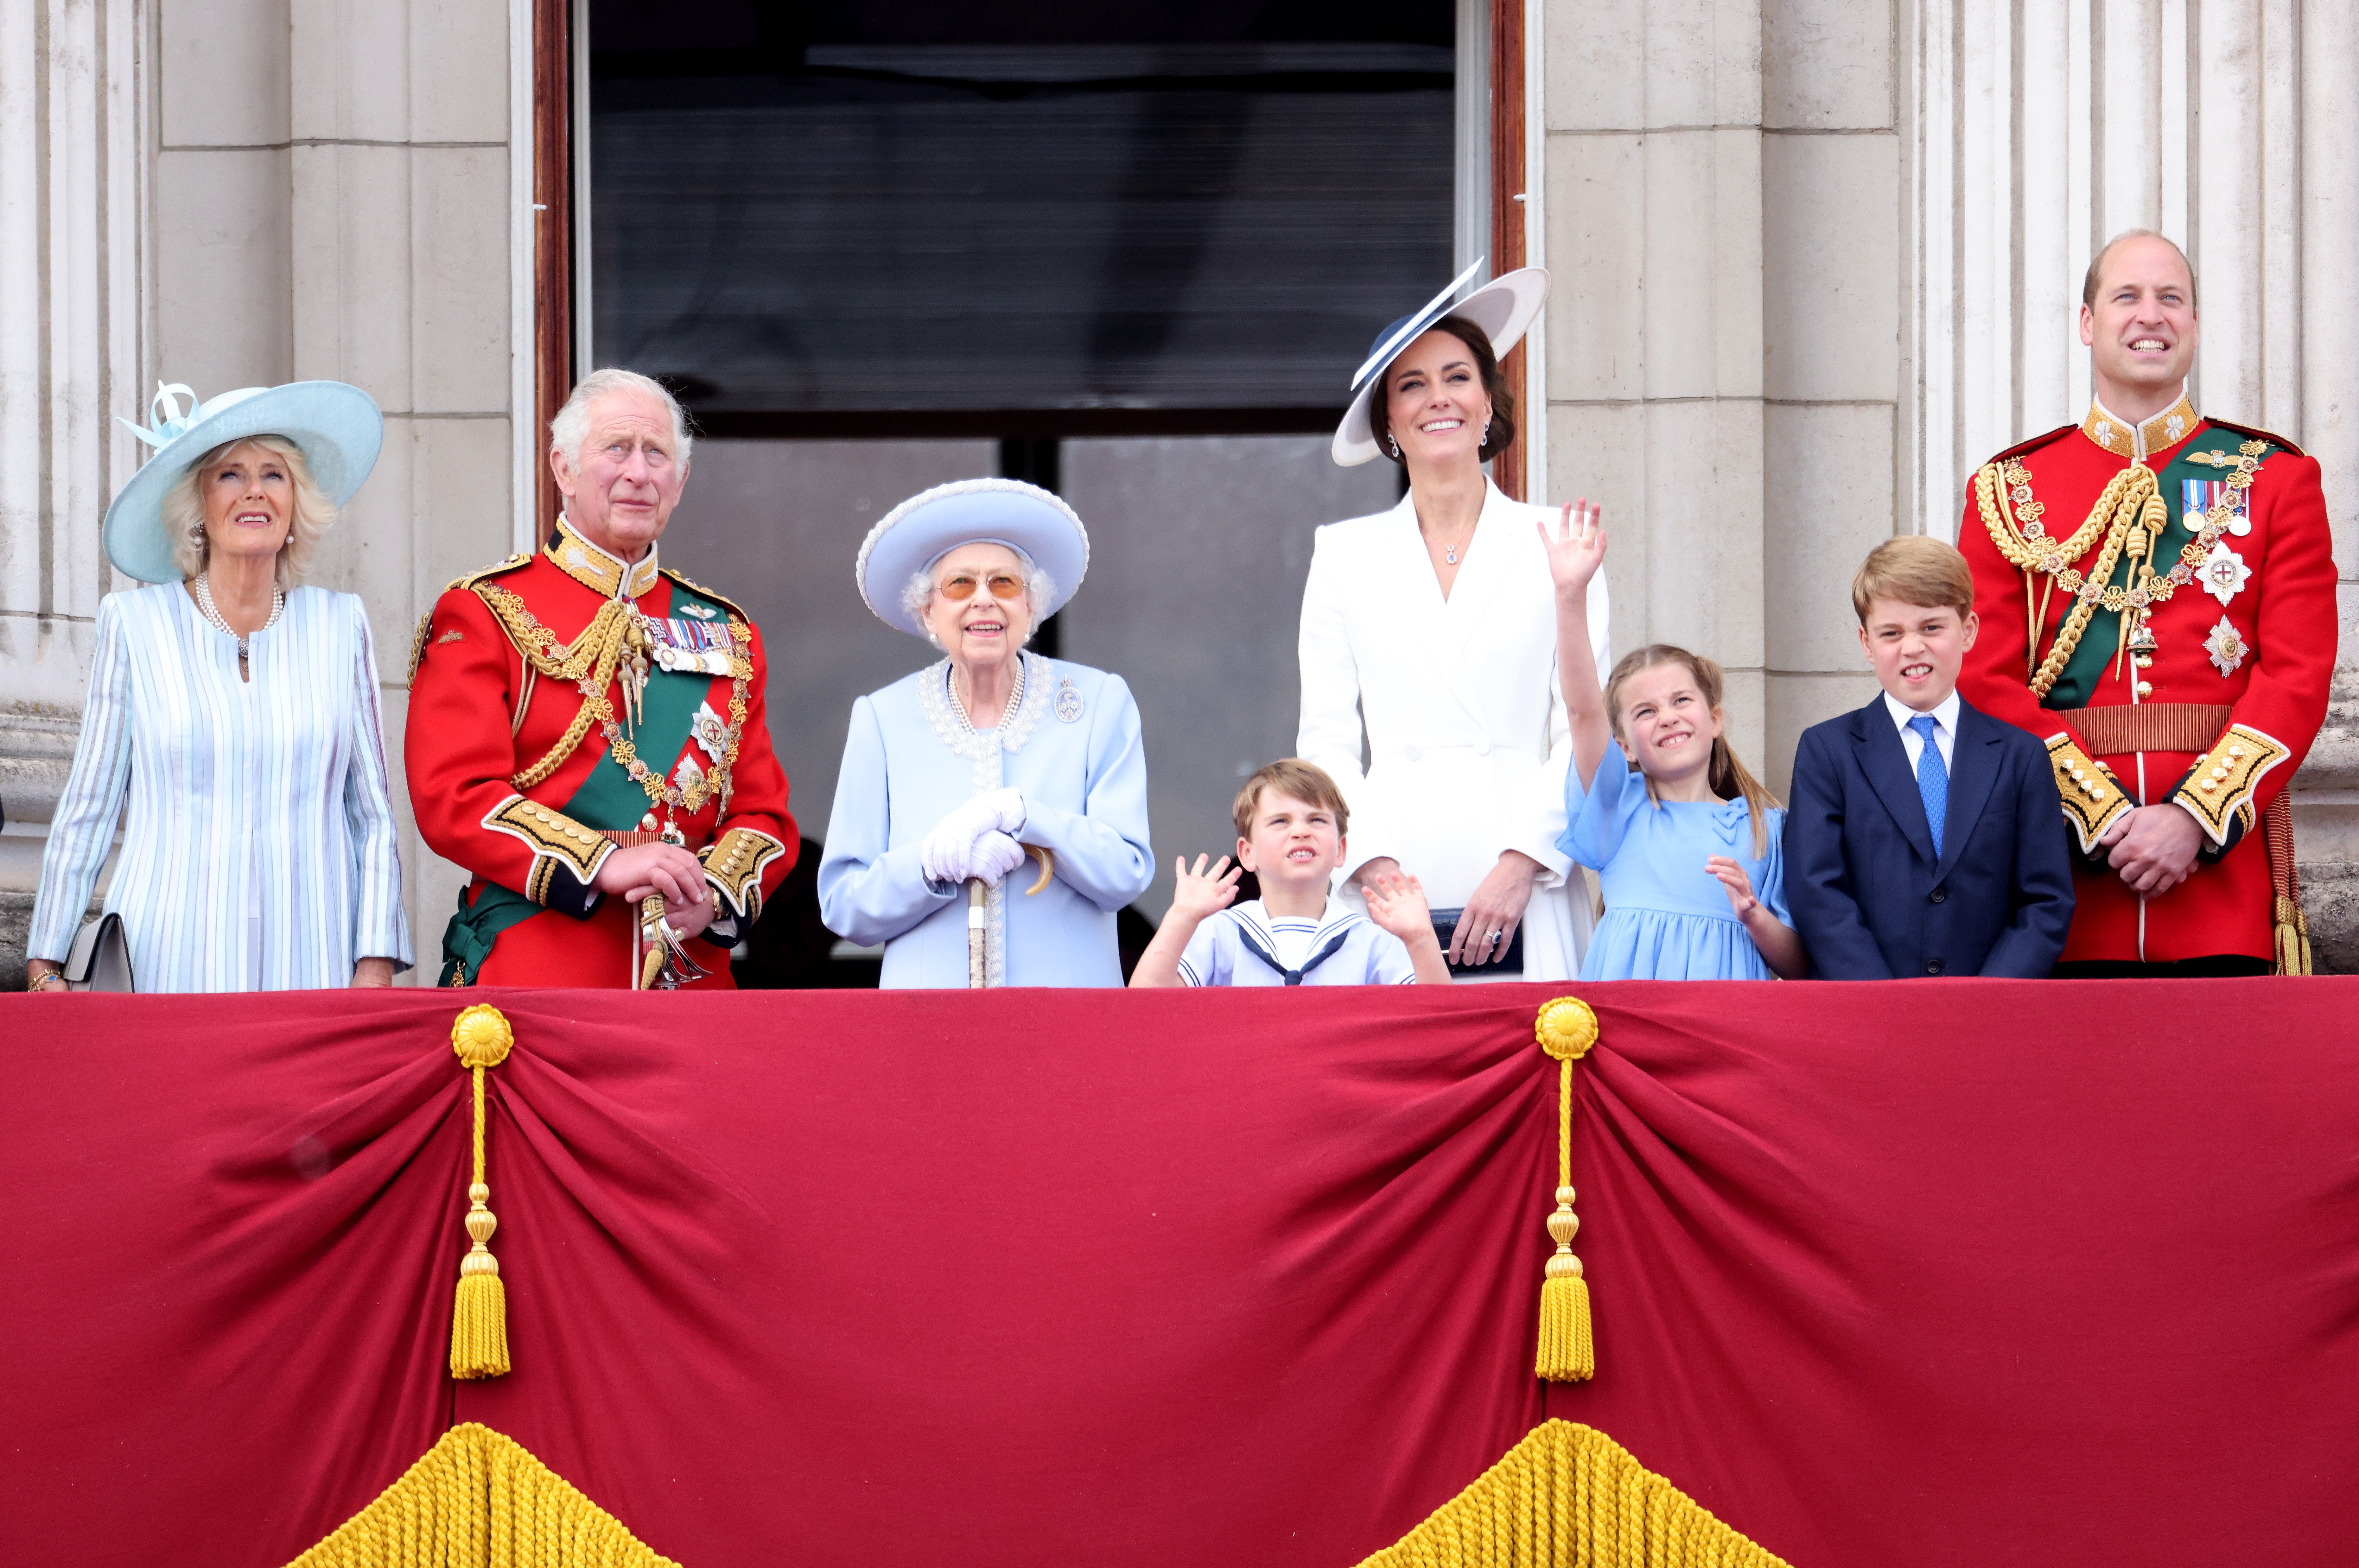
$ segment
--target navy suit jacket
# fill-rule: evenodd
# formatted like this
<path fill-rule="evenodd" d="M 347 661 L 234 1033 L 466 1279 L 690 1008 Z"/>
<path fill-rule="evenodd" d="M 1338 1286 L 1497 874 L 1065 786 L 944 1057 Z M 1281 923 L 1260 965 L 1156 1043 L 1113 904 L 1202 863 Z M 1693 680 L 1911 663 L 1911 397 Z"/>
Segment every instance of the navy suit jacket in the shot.
<path fill-rule="evenodd" d="M 1870 705 L 1809 729 L 1798 748 L 1784 836 L 1786 889 L 1793 921 L 1808 953 L 1812 979 L 1886 979 L 1931 975 L 2044 978 L 2062 952 L 2074 902 L 2071 857 L 2049 758 L 2040 741 L 1961 701 L 1950 774 L 1942 850 L 1936 858 L 1919 786 L 1881 694 Z"/>

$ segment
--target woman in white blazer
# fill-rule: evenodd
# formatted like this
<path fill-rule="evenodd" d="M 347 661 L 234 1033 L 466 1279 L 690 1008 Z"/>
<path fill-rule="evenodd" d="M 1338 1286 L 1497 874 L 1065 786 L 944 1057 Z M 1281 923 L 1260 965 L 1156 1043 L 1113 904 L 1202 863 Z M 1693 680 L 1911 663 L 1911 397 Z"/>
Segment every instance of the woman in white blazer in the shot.
<path fill-rule="evenodd" d="M 1447 941 L 1458 979 L 1554 979 L 1576 977 L 1593 918 L 1583 882 L 1555 842 L 1563 830 L 1569 729 L 1556 670 L 1553 586 L 1538 526 L 1550 510 L 1507 500 L 1480 467 L 1513 439 L 1512 409 L 1495 364 L 1537 316 L 1549 279 L 1529 267 L 1494 281 L 1453 308 L 1449 303 L 1473 268 L 1418 313 L 1387 327 L 1354 381 L 1355 395 L 1333 442 L 1334 460 L 1347 467 L 1383 454 L 1406 467 L 1410 492 L 1390 512 L 1327 524 L 1317 532 L 1299 632 L 1302 703 L 1297 752 L 1340 781 L 1352 811 L 1352 829 L 1341 874 L 1348 892 L 1370 871 L 1397 868 L 1419 877 L 1435 911 L 1463 910 Z M 1589 615 L 1599 668 L 1610 667 L 1603 574 L 1590 588 Z M 1508 959 L 1522 931 L 1520 967 Z"/>

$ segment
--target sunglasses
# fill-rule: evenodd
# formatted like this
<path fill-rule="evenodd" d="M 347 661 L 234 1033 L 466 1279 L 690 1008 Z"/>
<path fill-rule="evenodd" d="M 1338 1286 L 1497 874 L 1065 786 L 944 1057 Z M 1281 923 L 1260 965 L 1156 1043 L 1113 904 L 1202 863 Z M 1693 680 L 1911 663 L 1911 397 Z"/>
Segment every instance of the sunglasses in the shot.
<path fill-rule="evenodd" d="M 939 585 L 939 592 L 952 601 L 963 601 L 973 597 L 980 587 L 994 599 L 1004 601 L 1014 601 L 1022 597 L 1024 590 L 1022 580 L 1013 573 L 996 572 L 979 579 L 973 576 L 962 573 L 952 575 Z"/>

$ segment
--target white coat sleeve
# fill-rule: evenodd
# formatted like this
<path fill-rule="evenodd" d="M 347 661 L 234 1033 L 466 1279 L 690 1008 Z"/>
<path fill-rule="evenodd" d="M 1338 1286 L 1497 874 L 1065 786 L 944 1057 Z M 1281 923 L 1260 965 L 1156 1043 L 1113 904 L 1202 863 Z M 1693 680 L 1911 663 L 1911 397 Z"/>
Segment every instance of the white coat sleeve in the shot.
<path fill-rule="evenodd" d="M 358 597 L 345 596 L 345 607 L 354 624 L 356 655 L 353 673 L 354 721 L 342 803 L 355 862 L 353 957 L 389 958 L 397 973 L 411 968 L 414 957 L 402 895 L 397 826 L 383 747 L 378 675 L 369 622 Z"/>
<path fill-rule="evenodd" d="M 1571 874 L 1571 861 L 1558 845 L 1568 826 L 1566 782 L 1571 763 L 1571 735 L 1560 670 L 1551 651 L 1549 661 L 1549 700 L 1546 762 L 1539 774 L 1538 793 L 1525 805 L 1516 836 L 1502 848 L 1517 850 L 1540 864 L 1543 872 L 1535 884 L 1543 888 L 1558 886 Z M 1602 568 L 1592 579 L 1588 591 L 1588 615 L 1596 665 L 1602 676 L 1611 670 L 1606 579 Z M 1552 650 L 1554 630 L 1551 624 L 1550 645 Z"/>
<path fill-rule="evenodd" d="M 1093 708 L 1086 777 L 1080 810 L 1071 810 L 1027 796 L 1022 841 L 1049 849 L 1056 854 L 1055 876 L 1109 914 L 1120 910 L 1141 895 L 1153 880 L 1155 866 L 1148 835 L 1147 779 L 1140 714 L 1125 681 L 1109 673 Z"/>
<path fill-rule="evenodd" d="M 823 923 L 841 937 L 864 946 L 876 946 L 897 938 L 964 893 L 958 886 L 939 890 L 926 881 L 919 857 L 922 834 L 893 848 L 888 767 L 882 729 L 872 703 L 864 696 L 854 702 L 817 881 Z"/>
<path fill-rule="evenodd" d="M 124 807 L 131 767 L 129 659 L 123 623 L 113 596 L 101 600 L 96 625 L 96 649 L 79 740 L 68 783 L 53 813 L 26 952 L 28 957 L 61 963 L 67 958 L 90 902 L 98 871 L 111 848 Z"/>
<path fill-rule="evenodd" d="M 1371 785 L 1361 766 L 1364 741 L 1360 678 L 1349 635 L 1347 564 L 1331 529 L 1318 531 L 1304 593 L 1299 636 L 1301 701 L 1296 754 L 1329 773 L 1342 790 L 1351 813 L 1342 874 L 1347 880 L 1371 859 L 1397 855 L 1378 790 Z"/>

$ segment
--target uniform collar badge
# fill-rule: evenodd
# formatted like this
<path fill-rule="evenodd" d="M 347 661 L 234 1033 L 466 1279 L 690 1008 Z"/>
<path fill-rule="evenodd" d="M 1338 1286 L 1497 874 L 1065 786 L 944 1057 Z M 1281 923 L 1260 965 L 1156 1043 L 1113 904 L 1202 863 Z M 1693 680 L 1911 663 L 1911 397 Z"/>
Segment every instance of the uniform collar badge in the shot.
<path fill-rule="evenodd" d="M 2087 438 L 2110 452 L 2135 460 L 2143 460 L 2152 453 L 2175 446 L 2195 428 L 2200 417 L 2183 389 L 2180 397 L 2170 407 L 2139 424 L 2114 416 L 2094 398 L 2081 427 Z"/>
<path fill-rule="evenodd" d="M 658 546 L 652 545 L 638 563 L 626 563 L 589 541 L 561 514 L 544 554 L 569 577 L 607 598 L 637 598 L 651 590 L 658 581 Z"/>

